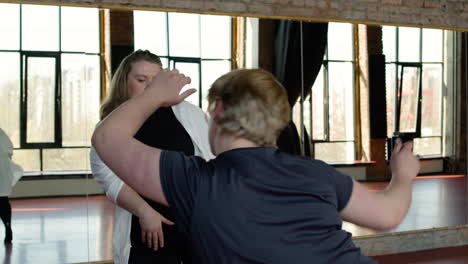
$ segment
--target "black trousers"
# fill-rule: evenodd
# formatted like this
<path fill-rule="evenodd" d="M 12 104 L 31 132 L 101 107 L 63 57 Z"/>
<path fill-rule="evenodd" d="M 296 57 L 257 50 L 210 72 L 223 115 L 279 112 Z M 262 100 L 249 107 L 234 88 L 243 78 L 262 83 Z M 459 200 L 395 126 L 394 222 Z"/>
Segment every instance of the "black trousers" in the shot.
<path fill-rule="evenodd" d="M 0 197 L 0 217 L 6 227 L 11 225 L 11 217 L 12 213 L 11 206 L 9 200 L 7 196 L 4 196 Z"/>
<path fill-rule="evenodd" d="M 184 237 L 179 231 L 176 226 L 171 226 L 164 224 L 162 225 L 164 237 L 164 247 L 157 250 L 156 251 L 147 247 L 148 246 L 141 241 L 141 228 L 137 217 L 132 215 L 131 238 L 130 237 L 132 246 L 130 250 L 129 264 L 151 264 L 155 263 L 174 264 L 191 264 L 191 257 L 189 245 L 189 240 Z M 149 202 L 152 206 L 156 207 L 157 211 L 169 219 L 173 219 L 172 215 L 169 211 L 169 208 L 152 204 L 154 202 Z"/>
<path fill-rule="evenodd" d="M 174 264 L 191 264 L 191 257 L 188 253 L 188 249 L 181 250 L 170 246 L 166 246 L 155 251 L 146 247 L 132 247 L 130 251 L 129 264 L 151 264 L 155 263 Z"/>

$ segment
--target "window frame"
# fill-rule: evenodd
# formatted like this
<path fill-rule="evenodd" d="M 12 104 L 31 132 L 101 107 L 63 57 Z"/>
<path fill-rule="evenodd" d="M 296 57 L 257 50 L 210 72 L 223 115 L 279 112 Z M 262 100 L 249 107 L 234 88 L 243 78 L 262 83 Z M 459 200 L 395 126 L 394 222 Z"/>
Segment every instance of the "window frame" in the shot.
<path fill-rule="evenodd" d="M 421 121 L 422 99 L 422 82 L 423 70 L 422 63 L 412 63 L 396 62 L 397 69 L 397 73 L 401 68 L 400 74 L 399 83 L 396 87 L 395 95 L 395 103 L 396 107 L 395 112 L 395 119 L 394 133 L 400 134 L 403 133 L 408 133 L 412 134 L 415 138 L 417 137 L 421 137 Z M 411 68 L 416 68 L 418 71 L 418 85 L 417 89 L 418 91 L 417 104 L 416 117 L 415 132 L 404 132 L 400 131 L 401 117 L 402 117 L 401 113 L 402 99 L 403 88 L 404 78 L 404 70 L 406 67 Z"/>
<path fill-rule="evenodd" d="M 62 137 L 63 132 L 62 127 L 62 69 L 62 55 L 67 54 L 74 54 L 87 55 L 99 57 L 99 73 L 98 77 L 99 89 L 99 98 L 101 97 L 103 84 L 103 65 L 102 61 L 103 51 L 102 39 L 103 25 L 103 13 L 98 10 L 97 17 L 97 27 L 99 27 L 98 51 L 99 52 L 77 51 L 62 51 L 62 8 L 67 8 L 67 6 L 61 6 L 57 5 L 58 9 L 57 24 L 58 22 L 58 51 L 29 50 L 23 49 L 23 5 L 37 5 L 35 4 L 19 4 L 10 3 L 13 5 L 18 5 L 19 9 L 19 22 L 18 26 L 19 34 L 19 47 L 16 49 L 0 49 L 0 52 L 10 53 L 19 53 L 19 81 L 20 97 L 18 102 L 19 114 L 19 146 L 14 148 L 14 150 L 35 150 L 39 156 L 37 165 L 40 172 L 44 172 L 44 164 L 47 162 L 44 159 L 44 150 L 53 149 L 90 149 L 92 145 L 63 146 Z M 26 80 L 27 76 L 26 61 L 30 57 L 36 57 L 55 58 L 55 72 L 54 119 L 54 142 L 27 142 L 27 84 Z M 90 171 L 83 167 L 82 171 Z"/>
<path fill-rule="evenodd" d="M 20 149 L 33 149 L 56 148 L 62 148 L 61 106 L 61 57 L 59 52 L 24 51 L 20 51 L 20 63 L 21 67 L 20 88 Z M 32 143 L 27 143 L 28 133 L 27 135 L 28 121 L 27 117 L 28 109 L 28 82 L 26 81 L 28 77 L 28 57 L 45 58 L 55 58 L 55 68 L 54 101 L 54 142 L 48 143 L 44 142 Z"/>
<path fill-rule="evenodd" d="M 207 106 L 203 105 L 203 101 L 204 93 L 208 88 L 203 87 L 203 62 L 212 61 L 229 62 L 230 68 L 232 71 L 235 59 L 233 59 L 236 54 L 233 50 L 234 43 L 237 43 L 236 38 L 237 36 L 235 30 L 233 28 L 236 22 L 235 17 L 230 17 L 230 34 L 231 40 L 229 49 L 230 51 L 230 58 L 209 58 L 203 57 L 201 51 L 198 57 L 193 57 L 189 56 L 185 57 L 179 56 L 173 56 L 171 53 L 171 40 L 169 24 L 170 24 L 170 16 L 169 14 L 174 12 L 157 11 L 153 11 L 156 12 L 164 13 L 165 19 L 165 29 L 167 50 L 167 54 L 161 55 L 157 54 L 161 59 L 165 59 L 168 63 L 167 67 L 170 69 L 174 69 L 174 64 L 179 63 L 189 63 L 198 64 L 198 93 L 198 102 L 197 106 L 204 110 Z M 199 37 L 198 42 L 201 42 L 201 16 L 207 14 L 198 14 L 197 13 L 200 27 L 200 33 Z M 137 45 L 134 45 L 136 50 Z M 144 11 L 147 12 L 152 12 L 150 11 Z M 135 23 L 133 25 L 135 28 Z M 135 16 L 135 13 L 132 14 Z"/>
<path fill-rule="evenodd" d="M 356 32 L 357 28 L 357 24 L 351 23 L 345 23 L 351 25 L 351 39 L 350 41 L 352 46 L 351 50 L 352 54 L 350 60 L 329 59 L 329 55 L 328 42 L 323 62 L 321 71 L 323 70 L 322 74 L 323 82 L 323 117 L 324 137 L 319 139 L 314 138 L 314 113 L 313 109 L 314 107 L 312 95 L 312 90 L 308 98 L 298 98 L 298 104 L 293 108 L 298 107 L 310 113 L 310 118 L 304 121 L 303 112 L 299 114 L 305 129 L 307 129 L 306 122 L 310 128 L 308 132 L 309 136 L 309 141 L 311 145 L 311 157 L 316 158 L 322 158 L 320 157 L 316 157 L 316 148 L 318 144 L 325 144 L 342 143 L 346 144 L 351 143 L 353 144 L 353 162 L 358 155 L 359 148 L 358 141 L 359 141 L 356 127 L 361 125 L 356 123 L 358 119 L 357 116 L 358 114 L 356 110 L 359 106 L 357 106 L 356 91 L 358 88 L 358 84 L 357 80 L 358 76 L 356 72 L 357 62 L 357 57 L 358 55 L 355 48 L 357 35 Z M 331 113 L 330 108 L 330 101 L 331 97 L 330 92 L 330 82 L 329 63 L 350 63 L 352 69 L 351 73 L 352 101 L 353 109 L 351 118 L 354 119 L 352 131 L 352 139 L 330 140 L 330 117 Z M 307 110 L 302 105 L 306 100 L 309 101 L 309 106 Z M 350 160 L 330 160 L 329 162 L 350 162 Z M 320 74 L 316 77 L 320 79 Z M 313 90 L 313 86 L 309 88 Z M 300 129 L 300 125 L 297 127 Z"/>
<path fill-rule="evenodd" d="M 415 138 L 423 140 L 424 139 L 436 138 L 439 139 L 440 147 L 437 154 L 421 155 L 422 157 L 427 156 L 440 156 L 444 155 L 444 110 L 443 98 L 444 90 L 444 75 L 446 71 L 446 36 L 447 32 L 445 30 L 441 30 L 442 34 L 441 40 L 442 44 L 442 57 L 440 62 L 432 61 L 423 61 L 424 37 L 424 28 L 418 28 L 419 32 L 419 46 L 418 62 L 411 62 L 401 61 L 399 57 L 400 51 L 400 47 L 399 43 L 400 35 L 399 33 L 401 26 L 387 26 L 390 27 L 394 27 L 394 43 L 391 44 L 394 48 L 394 58 L 385 61 L 385 67 L 391 65 L 395 68 L 394 77 L 394 87 L 388 87 L 388 79 L 386 82 L 386 89 L 394 89 L 397 93 L 400 80 L 398 75 L 400 65 L 420 65 L 420 88 L 419 92 L 421 97 L 421 101 L 417 103 L 421 104 L 417 113 L 417 117 L 419 120 L 417 126 L 420 127 L 416 129 Z M 438 135 L 423 135 L 421 122 L 424 110 L 423 107 L 424 98 L 423 94 L 424 90 L 424 78 L 423 80 L 424 68 L 427 65 L 441 65 L 441 81 L 440 88 L 441 86 L 440 109 L 440 130 Z M 388 97 L 387 100 L 387 104 L 390 103 L 394 104 L 395 110 L 393 124 L 388 123 L 388 118 L 386 121 L 388 127 L 393 127 L 393 133 L 397 132 L 396 129 L 396 104 L 398 101 L 396 92 L 393 102 L 390 102 Z M 391 136 L 388 128 L 387 135 L 389 139 Z M 385 45 L 383 38 L 381 43 Z"/>

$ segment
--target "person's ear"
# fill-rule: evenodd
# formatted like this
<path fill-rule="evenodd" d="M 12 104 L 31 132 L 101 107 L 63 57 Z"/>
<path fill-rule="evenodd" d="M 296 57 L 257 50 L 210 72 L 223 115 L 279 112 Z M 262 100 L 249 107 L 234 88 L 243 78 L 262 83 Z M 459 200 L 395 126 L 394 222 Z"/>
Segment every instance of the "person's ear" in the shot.
<path fill-rule="evenodd" d="M 220 118 L 219 117 L 224 110 L 224 105 L 222 100 L 220 99 L 218 99 L 216 103 L 216 105 L 215 109 L 213 113 L 213 120 L 216 121 Z"/>

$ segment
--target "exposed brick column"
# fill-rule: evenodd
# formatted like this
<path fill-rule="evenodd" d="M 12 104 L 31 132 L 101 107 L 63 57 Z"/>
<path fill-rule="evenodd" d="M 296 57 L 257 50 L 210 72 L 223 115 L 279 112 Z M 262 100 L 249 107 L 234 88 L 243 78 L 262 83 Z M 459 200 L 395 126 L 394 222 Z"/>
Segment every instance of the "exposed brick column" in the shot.
<path fill-rule="evenodd" d="M 386 149 L 387 127 L 386 113 L 385 58 L 383 54 L 382 41 L 382 28 L 379 26 L 367 26 L 367 43 L 369 59 L 368 61 L 369 73 L 369 110 L 370 132 L 370 156 L 371 160 L 377 162 L 367 168 L 367 179 L 374 180 L 389 179 L 390 175 L 386 158 Z"/>
<path fill-rule="evenodd" d="M 119 10 L 110 10 L 110 29 L 111 33 L 110 37 L 111 45 L 111 68 L 113 74 L 123 58 L 129 54 L 134 51 L 134 43 L 133 20 L 133 11 Z"/>

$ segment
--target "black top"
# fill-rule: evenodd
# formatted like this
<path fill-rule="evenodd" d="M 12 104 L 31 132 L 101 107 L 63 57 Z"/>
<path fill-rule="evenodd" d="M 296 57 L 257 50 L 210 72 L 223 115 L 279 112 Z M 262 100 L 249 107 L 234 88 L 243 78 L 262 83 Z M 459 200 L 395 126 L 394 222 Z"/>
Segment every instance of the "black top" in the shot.
<path fill-rule="evenodd" d="M 135 138 L 145 144 L 154 147 L 182 152 L 186 155 L 194 155 L 194 146 L 188 133 L 175 116 L 171 107 L 160 108 L 147 119 L 136 134 Z M 136 254 L 131 254 L 133 260 L 137 254 L 140 260 L 130 262 L 139 263 L 143 263 L 142 257 L 149 261 L 154 261 L 159 259 L 155 253 L 161 254 L 161 251 L 171 252 L 170 254 L 187 254 L 178 249 L 185 247 L 186 239 L 178 231 L 176 226 L 170 226 L 163 224 L 164 238 L 164 248 L 157 251 L 150 249 L 142 242 L 141 233 L 141 229 L 138 218 L 133 215 L 132 220 L 130 239 L 131 240 L 132 250 L 138 250 Z M 174 221 L 174 216 L 172 212 L 168 207 L 161 205 L 143 197 L 147 203 L 167 219 Z"/>
<path fill-rule="evenodd" d="M 270 264 L 319 263 L 376 263 L 361 254 L 360 250 L 352 243 L 351 234 L 342 230 L 342 220 L 339 213 L 346 205 L 350 197 L 352 189 L 352 179 L 323 162 L 285 153 L 275 148 L 267 148 L 236 149 L 221 153 L 216 159 L 207 162 L 197 157 L 187 157 L 180 153 L 167 151 L 162 152 L 160 160 L 161 183 L 165 196 L 176 215 L 177 224 L 191 237 L 191 245 L 194 255 L 194 263 L 266 263 Z"/>

